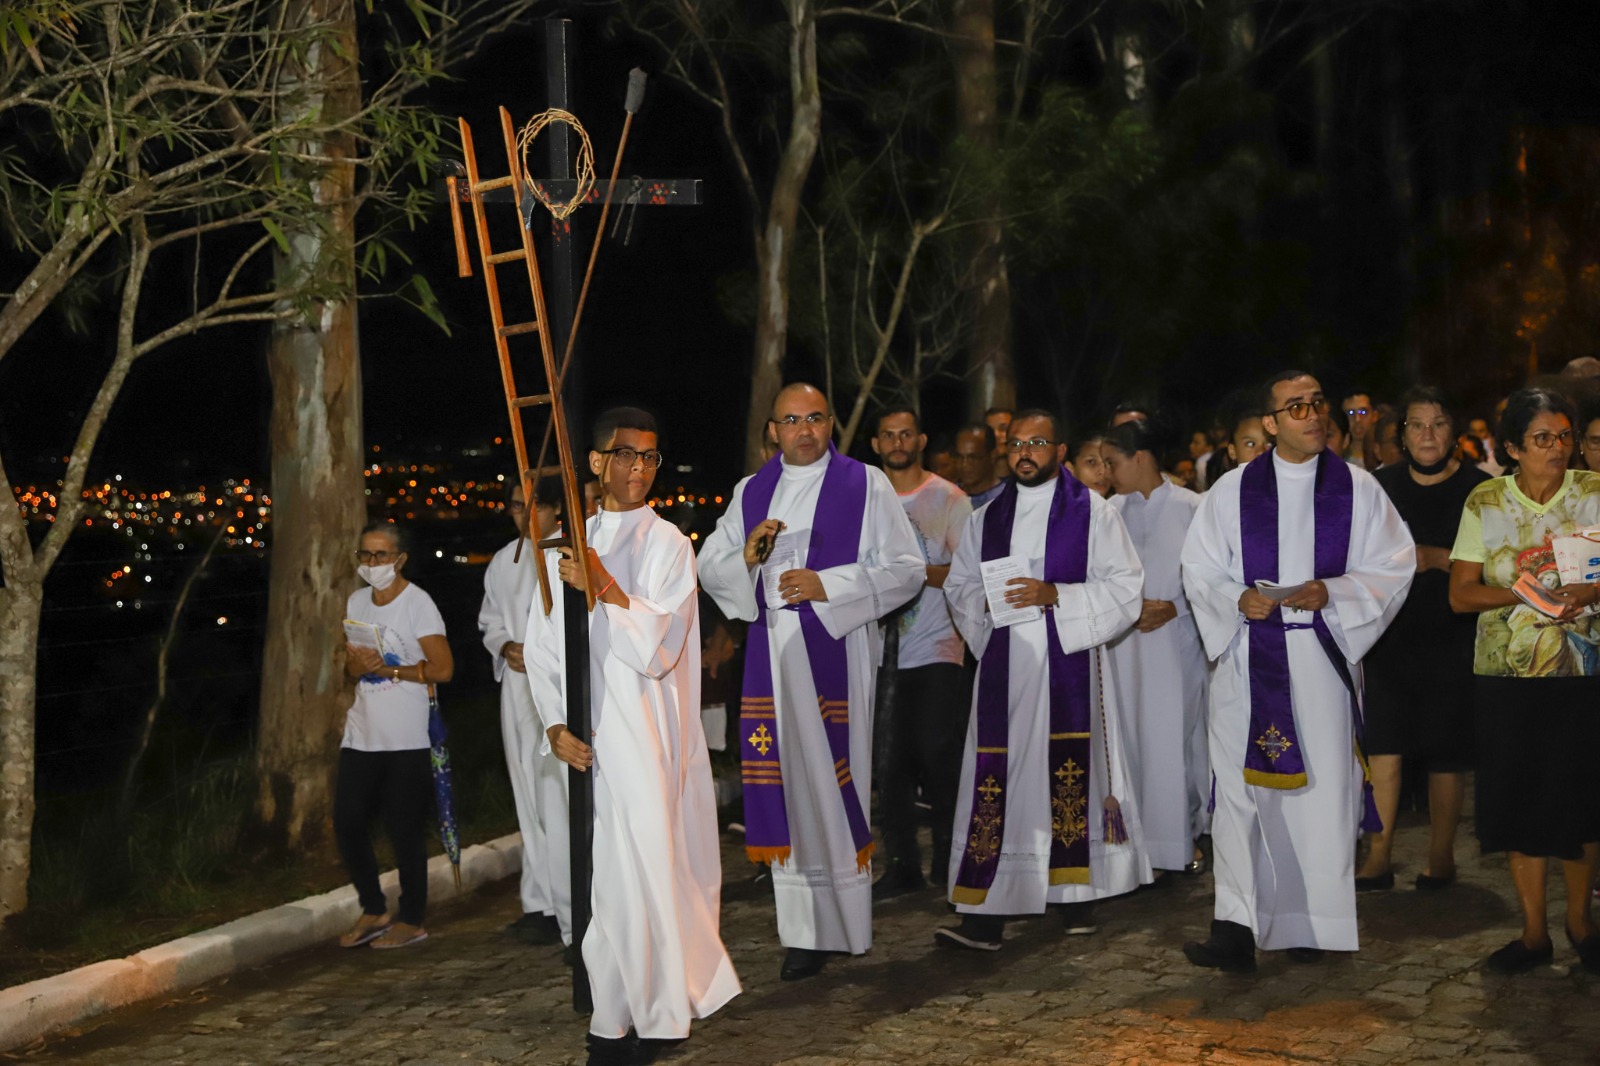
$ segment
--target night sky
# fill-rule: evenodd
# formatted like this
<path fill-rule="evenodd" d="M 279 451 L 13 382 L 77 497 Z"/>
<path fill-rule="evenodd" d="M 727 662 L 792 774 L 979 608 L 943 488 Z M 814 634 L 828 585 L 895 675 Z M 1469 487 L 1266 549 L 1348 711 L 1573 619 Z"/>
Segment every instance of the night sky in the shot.
<path fill-rule="evenodd" d="M 654 77 L 636 123 L 623 174 L 704 179 L 704 206 L 645 209 L 637 213 L 631 246 L 607 241 L 579 340 L 591 413 L 612 402 L 641 401 L 663 417 L 663 446 L 675 462 L 693 461 L 708 485 L 727 485 L 738 476 L 750 343 L 747 331 L 727 322 L 717 303 L 717 280 L 753 265 L 747 223 L 711 113 L 663 78 Z M 1597 121 L 1592 35 L 1570 5 L 1423 3 L 1403 25 L 1410 87 L 1439 106 L 1420 152 L 1442 142 L 1502 137 L 1513 120 L 1556 125 Z M 368 441 L 400 449 L 457 445 L 505 433 L 505 417 L 480 276 L 457 280 L 447 216 L 442 204 L 434 224 L 404 238 L 443 304 L 453 332 L 449 337 L 398 300 L 369 297 L 362 303 L 361 334 Z M 92 468 L 153 482 L 266 474 L 266 421 L 270 401 L 260 331 L 215 331 L 157 352 L 134 370 L 100 444 Z M 56 477 L 43 460 L 65 454 L 82 413 L 109 353 L 109 327 L 89 337 L 69 335 L 49 316 L 36 326 L 0 368 L 0 441 L 16 478 Z M 499 40 L 436 96 L 441 114 L 464 114 L 474 125 L 485 174 L 500 174 L 496 105 L 504 102 L 519 125 L 544 105 L 542 31 L 534 26 Z M 649 48 L 608 34 L 593 18 L 575 28 L 576 108 L 592 134 L 602 181 L 613 161 L 628 68 L 656 65 Z M 1017 351 L 1024 396 L 1040 378 L 1035 353 L 1052 350 L 1054 323 L 1017 309 Z M 1278 117 L 1287 151 L 1303 140 L 1305 109 L 1285 74 Z M 1353 236 L 1334 264 L 1358 290 L 1350 314 L 1363 314 L 1364 242 Z M 1352 373 L 1393 376 L 1376 349 L 1356 358 Z M 598 208 L 578 212 L 580 268 Z M 526 337 L 517 352 L 531 371 L 535 347 Z M 1350 151 L 1357 159 L 1371 147 L 1352 132 Z M 520 271 L 502 271 L 508 293 L 520 286 Z M 1367 91 L 1356 66 L 1347 92 Z M 1086 403 L 1081 397 L 1044 396 L 1046 402 Z M 496 231 L 503 243 L 514 236 L 507 224 Z M 1593 188 L 1569 193 L 1594 199 Z"/>

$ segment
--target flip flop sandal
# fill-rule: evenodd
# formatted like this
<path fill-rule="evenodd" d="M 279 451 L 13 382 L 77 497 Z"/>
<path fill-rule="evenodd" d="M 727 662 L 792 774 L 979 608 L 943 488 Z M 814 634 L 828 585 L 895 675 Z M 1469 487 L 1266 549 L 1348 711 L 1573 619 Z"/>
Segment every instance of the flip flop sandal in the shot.
<path fill-rule="evenodd" d="M 429 934 L 423 929 L 419 929 L 416 933 L 403 940 L 390 941 L 376 940 L 371 945 L 374 950 L 399 949 L 417 944 L 427 939 Z"/>
<path fill-rule="evenodd" d="M 384 935 L 392 927 L 392 923 L 370 926 L 360 932 L 354 940 L 347 941 L 342 936 L 338 943 L 341 948 L 350 949 L 363 946 Z"/>

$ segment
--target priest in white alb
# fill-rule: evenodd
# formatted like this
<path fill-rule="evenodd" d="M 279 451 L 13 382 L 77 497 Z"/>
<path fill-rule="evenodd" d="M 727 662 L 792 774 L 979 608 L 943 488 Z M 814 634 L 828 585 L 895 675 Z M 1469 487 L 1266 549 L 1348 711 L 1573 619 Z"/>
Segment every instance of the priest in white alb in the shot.
<path fill-rule="evenodd" d="M 1185 954 L 1195 965 L 1232 972 L 1254 972 L 1256 949 L 1284 950 L 1296 961 L 1315 961 L 1327 950 L 1358 950 L 1353 854 L 1359 830 L 1379 828 L 1361 760 L 1360 661 L 1399 610 L 1415 573 L 1414 545 L 1406 526 L 1375 479 L 1325 449 L 1327 400 L 1314 376 L 1286 370 L 1262 387 L 1263 427 L 1277 438 L 1274 449 L 1222 477 L 1203 497 L 1182 552 L 1183 583 L 1209 657 L 1217 662 L 1211 683 L 1209 733 L 1215 805 L 1212 821 L 1216 899 L 1209 939 L 1184 945 Z"/>
<path fill-rule="evenodd" d="M 976 950 L 1000 950 L 1005 917 L 1044 912 L 1048 905 L 1060 905 L 1067 934 L 1093 933 L 1093 901 L 1132 891 L 1153 876 L 1140 844 L 1137 800 L 1120 731 L 1114 680 L 1100 650 L 1141 616 L 1143 570 L 1117 510 L 1062 468 L 1068 451 L 1058 418 L 1038 409 L 1018 412 L 1008 426 L 1007 450 L 1013 476 L 1000 493 L 971 516 L 943 587 L 957 626 L 979 664 L 965 746 L 951 849 L 949 898 L 961 916 L 959 925 L 936 930 L 935 943 Z M 985 579 L 1003 589 L 1003 603 L 991 604 Z"/>
<path fill-rule="evenodd" d="M 586 565 L 564 548 L 559 577 L 569 585 L 596 590 L 589 633 L 592 736 L 577 738 L 565 725 L 563 636 L 559 606 L 548 618 L 535 599 L 524 652 L 528 675 L 552 750 L 563 762 L 595 775 L 592 916 L 581 946 L 595 1004 L 589 1031 L 590 1063 L 649 1062 L 658 1049 L 649 1042 L 686 1039 L 692 1021 L 710 1015 L 739 993 L 740 985 L 719 934 L 721 873 L 712 775 L 699 712 L 700 673 L 695 560 L 689 540 L 645 504 L 661 459 L 653 416 L 634 408 L 616 408 L 600 416 L 589 461 L 604 490 L 602 507 L 585 525 L 589 549 Z"/>
<path fill-rule="evenodd" d="M 727 617 L 749 621 L 740 723 L 747 854 L 754 862 L 771 864 L 780 941 L 788 950 L 779 975 L 787 981 L 820 973 L 830 953 L 862 954 L 871 947 L 871 909 L 869 809 L 873 696 L 881 642 L 876 620 L 912 598 L 924 582 L 925 566 L 917 537 L 886 475 L 838 453 L 831 444 L 832 418 L 824 395 L 811 385 L 793 384 L 779 391 L 769 425 L 780 451 L 760 471 L 736 485 L 726 512 L 700 552 L 701 583 Z"/>
<path fill-rule="evenodd" d="M 492 659 L 495 681 L 501 685 L 501 730 L 522 844 L 521 902 L 523 914 L 508 930 L 529 944 L 572 943 L 567 768 L 549 752 L 524 665 L 524 638 L 531 606 L 538 595 L 537 565 L 548 557 L 529 541 L 529 513 L 520 479 L 513 483 L 507 507 L 519 535 L 492 557 L 485 574 L 485 593 L 477 624 Z M 534 490 L 542 535 L 552 535 L 559 512 L 559 482 L 549 478 Z M 554 564 L 546 565 L 553 577 Z"/>

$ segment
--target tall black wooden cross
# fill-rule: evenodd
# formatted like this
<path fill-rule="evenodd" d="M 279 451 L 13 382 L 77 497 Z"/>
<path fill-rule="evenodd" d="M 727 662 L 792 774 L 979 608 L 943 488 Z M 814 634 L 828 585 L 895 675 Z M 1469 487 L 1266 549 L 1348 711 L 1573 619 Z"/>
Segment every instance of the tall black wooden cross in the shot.
<path fill-rule="evenodd" d="M 581 945 L 591 914 L 593 820 L 593 776 L 569 768 L 569 798 L 573 955 L 573 1002 L 576 1012 L 590 1013 L 593 1007 Z M 540 265 L 552 347 L 558 358 L 565 352 L 573 322 L 577 295 L 573 231 L 569 221 L 552 218 L 550 234 Z M 589 681 L 588 613 L 585 595 L 568 587 L 562 598 L 566 643 L 567 724 L 574 735 L 587 740 L 591 725 Z M 619 178 L 615 189 L 599 179 L 585 204 L 596 204 L 609 197 L 614 210 L 636 210 L 638 206 L 699 205 L 701 182 L 697 179 Z M 546 20 L 546 108 L 571 111 L 572 23 L 564 19 Z M 549 177 L 534 179 L 551 202 L 566 202 L 577 190 L 569 136 L 558 126 L 545 136 Z M 583 403 L 583 364 L 575 353 L 561 393 L 573 456 L 587 455 L 589 426 Z M 483 193 L 485 203 L 504 203 L 516 209 L 522 204 L 521 190 L 507 188 Z M 466 182 L 457 182 L 457 196 L 464 202 L 471 202 Z M 567 516 L 567 521 L 582 521 L 583 515 Z M 524 224 L 532 226 L 532 216 L 525 213 Z M 594 240 L 607 239 L 605 234 L 596 232 Z"/>

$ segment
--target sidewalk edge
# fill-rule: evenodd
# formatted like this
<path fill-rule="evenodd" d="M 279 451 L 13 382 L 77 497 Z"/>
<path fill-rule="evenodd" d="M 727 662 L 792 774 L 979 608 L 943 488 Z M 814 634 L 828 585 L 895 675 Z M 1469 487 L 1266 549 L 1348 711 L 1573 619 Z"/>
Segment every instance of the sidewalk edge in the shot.
<path fill-rule="evenodd" d="M 209 981 L 332 939 L 354 922 L 360 909 L 353 887 L 348 886 L 286 904 L 161 944 L 122 959 L 106 960 L 60 974 L 0 990 L 0 1052 L 16 1049 L 51 1033 L 106 1012 L 141 1001 L 184 991 Z M 460 855 L 461 888 L 457 891 L 448 860 L 442 855 L 429 860 L 429 903 L 441 902 L 521 872 L 521 838 L 516 832 L 467 848 Z M 398 897 L 398 872 L 389 869 L 380 880 L 392 908 Z"/>

